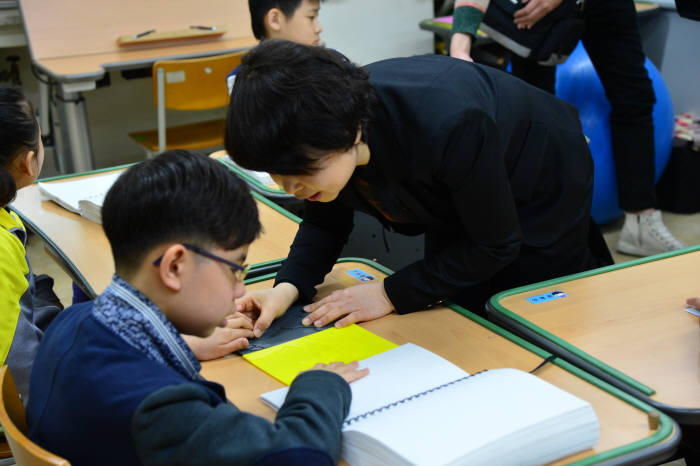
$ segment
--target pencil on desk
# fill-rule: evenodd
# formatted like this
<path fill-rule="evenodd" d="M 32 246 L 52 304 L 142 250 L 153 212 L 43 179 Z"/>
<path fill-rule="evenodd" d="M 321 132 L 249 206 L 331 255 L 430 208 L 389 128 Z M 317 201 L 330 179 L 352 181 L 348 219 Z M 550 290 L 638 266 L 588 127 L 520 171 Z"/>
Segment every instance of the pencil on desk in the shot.
<path fill-rule="evenodd" d="M 155 29 L 151 29 L 134 35 L 134 38 L 137 39 L 145 36 L 155 32 Z"/>

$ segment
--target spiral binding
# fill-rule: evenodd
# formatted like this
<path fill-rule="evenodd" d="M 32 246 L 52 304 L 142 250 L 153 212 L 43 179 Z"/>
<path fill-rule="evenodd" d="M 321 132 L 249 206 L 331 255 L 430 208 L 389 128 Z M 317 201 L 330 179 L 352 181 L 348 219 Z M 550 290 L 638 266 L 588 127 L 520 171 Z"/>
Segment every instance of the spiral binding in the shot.
<path fill-rule="evenodd" d="M 357 422 L 368 417 L 410 401 L 426 395 L 449 386 L 463 381 L 484 373 L 489 371 L 487 370 L 483 370 L 473 374 L 462 377 L 446 383 L 404 398 L 356 416 L 352 418 L 347 419 L 342 423 L 345 427 L 350 426 L 352 423 Z"/>

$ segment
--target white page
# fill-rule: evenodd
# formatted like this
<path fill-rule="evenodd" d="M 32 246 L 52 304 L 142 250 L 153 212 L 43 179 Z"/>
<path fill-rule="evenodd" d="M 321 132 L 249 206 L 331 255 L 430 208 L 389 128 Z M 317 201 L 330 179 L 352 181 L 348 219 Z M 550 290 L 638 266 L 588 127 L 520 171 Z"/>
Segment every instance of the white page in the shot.
<path fill-rule="evenodd" d="M 50 199 L 68 210 L 78 213 L 80 212 L 79 200 L 94 196 L 106 194 L 116 180 L 121 174 L 121 172 L 108 172 L 104 174 L 81 179 L 38 183 L 39 190 Z"/>
<path fill-rule="evenodd" d="M 368 367 L 370 372 L 367 376 L 350 384 L 353 397 L 348 418 L 354 417 L 406 397 L 414 395 L 439 385 L 469 375 L 465 371 L 441 357 L 425 349 L 410 343 L 398 347 L 370 357 L 360 362 L 360 368 Z M 260 395 L 263 401 L 275 409 L 279 409 L 287 393 L 288 387 Z"/>
<path fill-rule="evenodd" d="M 447 464 L 460 458 L 467 452 L 485 447 L 491 456 L 476 462 L 480 464 L 492 463 L 495 454 L 499 465 L 511 462 L 525 464 L 550 461 L 591 447 L 597 442 L 599 429 L 597 419 L 590 404 L 530 374 L 514 369 L 497 369 L 487 371 L 391 408 L 353 423 L 344 429 L 345 435 L 352 436 L 355 430 L 377 439 L 390 448 L 398 452 L 412 464 Z M 359 444 L 357 439 L 344 442 L 344 458 L 351 463 L 358 458 L 347 444 Z M 565 423 L 568 412 L 578 412 L 579 416 Z M 502 447 L 493 444 L 507 436 Z M 571 425 L 577 426 L 571 436 Z M 503 449 L 515 452 L 510 455 Z M 550 429 L 541 429 L 548 424 Z"/>

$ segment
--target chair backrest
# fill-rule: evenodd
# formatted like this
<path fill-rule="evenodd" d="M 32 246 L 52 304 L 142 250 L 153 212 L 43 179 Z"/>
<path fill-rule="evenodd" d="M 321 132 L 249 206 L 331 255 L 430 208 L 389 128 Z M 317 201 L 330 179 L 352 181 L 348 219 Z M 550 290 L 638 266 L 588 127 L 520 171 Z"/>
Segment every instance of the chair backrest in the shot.
<path fill-rule="evenodd" d="M 159 61 L 153 64 L 154 104 L 158 108 L 159 95 L 163 96 L 164 105 L 165 109 L 180 110 L 202 110 L 222 107 L 228 105 L 229 99 L 226 76 L 241 63 L 242 55 L 246 52 L 237 52 L 228 54 L 202 58 Z M 159 83 L 162 83 L 162 89 L 159 89 Z"/>
<path fill-rule="evenodd" d="M 25 410 L 8 367 L 4 365 L 0 370 L 0 421 L 13 454 L 17 466 L 71 466 L 68 461 L 42 448 L 31 441 L 27 436 L 28 430 L 26 421 Z"/>

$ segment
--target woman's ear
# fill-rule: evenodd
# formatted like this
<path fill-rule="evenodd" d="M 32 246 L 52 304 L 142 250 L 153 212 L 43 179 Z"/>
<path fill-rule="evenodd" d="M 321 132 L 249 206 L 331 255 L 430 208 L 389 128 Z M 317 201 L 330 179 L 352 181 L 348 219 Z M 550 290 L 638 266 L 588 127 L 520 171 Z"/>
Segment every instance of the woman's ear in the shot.
<path fill-rule="evenodd" d="M 362 129 L 360 128 L 358 128 L 355 141 L 354 140 L 354 145 L 356 145 L 360 143 L 362 138 Z"/>
<path fill-rule="evenodd" d="M 173 291 L 181 291 L 183 284 L 183 277 L 187 270 L 186 257 L 186 250 L 184 246 L 180 244 L 175 244 L 168 247 L 162 256 L 158 269 L 158 274 L 161 281 L 166 287 Z"/>
<path fill-rule="evenodd" d="M 267 31 L 267 35 L 270 36 L 270 33 L 278 33 L 282 28 L 286 18 L 281 10 L 277 8 L 271 8 L 267 13 L 264 18 L 264 24 Z"/>

